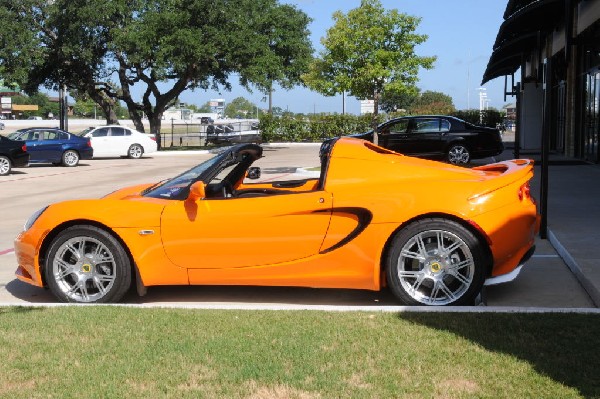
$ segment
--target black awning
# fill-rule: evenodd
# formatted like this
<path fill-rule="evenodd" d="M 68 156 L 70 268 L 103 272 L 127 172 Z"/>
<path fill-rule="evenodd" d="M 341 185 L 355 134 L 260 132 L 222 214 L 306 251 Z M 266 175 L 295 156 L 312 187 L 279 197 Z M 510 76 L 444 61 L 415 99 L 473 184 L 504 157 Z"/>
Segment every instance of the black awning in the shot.
<path fill-rule="evenodd" d="M 501 46 L 495 49 L 492 54 L 483 77 L 482 84 L 501 76 L 510 75 L 516 72 L 521 65 L 522 61 L 522 54 L 530 52 L 538 46 L 539 40 L 539 32 L 534 32 L 519 36 L 509 41 L 504 42 Z"/>
<path fill-rule="evenodd" d="M 549 32 L 557 27 L 564 18 L 565 10 L 565 0 L 509 0 L 504 16 L 505 20 L 500 27 L 493 47 L 493 51 L 483 77 L 482 84 L 497 77 L 514 73 L 521 65 L 522 54 L 533 50 L 538 44 L 538 34 Z"/>

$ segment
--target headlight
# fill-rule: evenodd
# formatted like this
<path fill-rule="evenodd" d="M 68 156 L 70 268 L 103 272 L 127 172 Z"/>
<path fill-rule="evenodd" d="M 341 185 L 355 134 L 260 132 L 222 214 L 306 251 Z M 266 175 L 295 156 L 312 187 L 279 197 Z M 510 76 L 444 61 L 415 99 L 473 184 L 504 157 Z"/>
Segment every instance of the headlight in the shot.
<path fill-rule="evenodd" d="M 32 214 L 26 222 L 24 226 L 24 231 L 26 231 L 30 229 L 35 222 L 40 216 L 48 207 L 49 206 L 45 206 Z"/>

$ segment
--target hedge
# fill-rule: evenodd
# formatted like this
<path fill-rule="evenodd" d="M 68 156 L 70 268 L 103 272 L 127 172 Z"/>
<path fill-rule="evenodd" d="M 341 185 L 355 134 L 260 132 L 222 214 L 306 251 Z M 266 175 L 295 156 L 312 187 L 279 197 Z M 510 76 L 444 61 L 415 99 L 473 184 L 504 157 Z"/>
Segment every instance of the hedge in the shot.
<path fill-rule="evenodd" d="M 320 142 L 327 138 L 338 136 L 364 132 L 371 130 L 372 114 L 358 116 L 337 114 L 329 115 L 292 116 L 286 115 L 278 117 L 263 113 L 260 117 L 260 128 L 263 142 Z M 495 127 L 503 121 L 504 117 L 498 110 L 487 110 L 482 112 L 481 116 L 485 126 Z M 480 110 L 468 110 L 466 111 L 456 111 L 453 115 L 464 120 L 479 125 Z M 379 114 L 377 123 L 381 123 L 395 115 Z"/>

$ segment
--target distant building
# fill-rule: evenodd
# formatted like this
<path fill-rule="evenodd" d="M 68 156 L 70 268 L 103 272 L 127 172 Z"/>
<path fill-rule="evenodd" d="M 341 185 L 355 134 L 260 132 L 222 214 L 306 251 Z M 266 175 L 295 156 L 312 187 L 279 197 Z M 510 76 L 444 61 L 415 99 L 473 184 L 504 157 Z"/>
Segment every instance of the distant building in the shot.
<path fill-rule="evenodd" d="M 208 102 L 211 108 L 211 112 L 219 115 L 219 119 L 224 117 L 225 104 L 225 100 L 223 99 L 212 99 Z"/>

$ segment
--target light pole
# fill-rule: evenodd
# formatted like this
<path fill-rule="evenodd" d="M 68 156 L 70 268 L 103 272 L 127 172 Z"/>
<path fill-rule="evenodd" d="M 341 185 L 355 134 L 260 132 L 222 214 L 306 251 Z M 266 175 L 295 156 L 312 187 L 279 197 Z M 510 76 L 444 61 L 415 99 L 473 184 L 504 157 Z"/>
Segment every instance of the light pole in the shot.
<path fill-rule="evenodd" d="M 483 113 L 487 99 L 487 97 L 486 88 L 482 87 L 480 87 L 479 89 L 478 87 L 479 95 L 479 101 L 480 121 L 479 119 L 480 125 L 483 121 Z"/>

